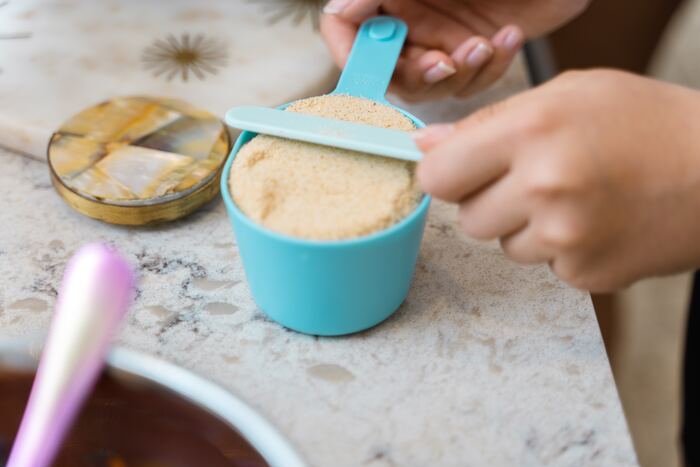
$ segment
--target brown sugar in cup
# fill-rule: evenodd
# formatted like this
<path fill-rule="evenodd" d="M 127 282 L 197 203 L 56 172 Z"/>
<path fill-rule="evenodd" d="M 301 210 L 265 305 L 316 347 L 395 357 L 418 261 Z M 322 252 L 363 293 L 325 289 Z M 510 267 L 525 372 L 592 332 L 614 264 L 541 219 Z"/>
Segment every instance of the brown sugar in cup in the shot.
<path fill-rule="evenodd" d="M 296 237 L 315 240 L 343 240 L 371 234 L 390 227 L 404 218 L 416 208 L 423 196 L 416 184 L 414 163 L 325 146 L 262 135 L 258 135 L 240 149 L 233 161 L 229 183 L 233 201 L 247 217 L 273 231 Z M 371 100 L 343 95 L 326 95 L 297 101 L 285 109 L 289 111 L 406 131 L 415 129 L 413 122 L 399 111 Z"/>
<path fill-rule="evenodd" d="M 245 148 L 257 135 L 245 130 L 239 137 L 224 167 L 221 180 L 222 197 L 236 237 L 237 247 L 251 293 L 258 307 L 271 319 L 292 330 L 317 336 L 336 336 L 362 331 L 378 324 L 393 314 L 405 300 L 411 284 L 425 227 L 431 197 L 419 193 L 414 183 L 412 166 L 403 162 L 383 161 L 386 175 L 365 181 L 362 177 L 377 173 L 381 158 L 324 150 L 325 157 L 310 158 L 307 150 L 296 158 L 311 169 L 298 174 L 299 164 L 290 164 L 263 190 L 270 171 L 260 170 L 260 177 L 238 177 L 240 151 L 251 152 L 245 159 L 251 158 L 253 168 L 260 168 L 275 151 L 255 151 Z M 387 16 L 369 18 L 360 26 L 350 55 L 332 96 L 291 103 L 280 107 L 325 116 L 334 114 L 375 124 L 396 125 L 406 130 L 425 127 L 420 119 L 392 106 L 384 97 L 407 33 L 407 26 L 403 21 Z M 298 219 L 288 219 L 291 235 L 273 230 L 273 213 L 290 199 L 297 199 Z M 272 197 L 274 211 L 259 210 L 265 219 L 257 222 L 240 194 L 258 194 L 259 201 Z M 293 180 L 292 189 L 318 194 L 321 187 L 334 202 L 319 203 L 320 197 L 291 197 L 278 188 L 288 185 Z M 387 199 L 376 195 L 387 187 L 387 179 L 398 188 Z M 237 181 L 254 183 L 257 179 L 256 190 L 238 190 Z M 337 165 L 356 159 L 352 174 Z M 318 205 L 332 208 L 322 212 Z M 237 201 L 232 194 L 232 188 L 238 195 Z M 408 213 L 401 219 L 401 210 Z M 363 181 L 359 188 L 353 184 Z"/>

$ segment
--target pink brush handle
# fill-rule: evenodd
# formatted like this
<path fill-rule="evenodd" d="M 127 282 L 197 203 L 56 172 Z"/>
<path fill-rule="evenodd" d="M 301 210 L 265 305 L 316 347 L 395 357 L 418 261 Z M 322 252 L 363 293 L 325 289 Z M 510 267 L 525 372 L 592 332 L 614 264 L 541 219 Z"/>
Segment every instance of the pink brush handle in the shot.
<path fill-rule="evenodd" d="M 128 307 L 133 283 L 133 273 L 127 262 L 115 251 L 106 246 L 98 244 L 90 244 L 83 247 L 76 253 L 67 266 L 54 315 L 27 406 L 6 467 L 46 467 L 52 462 L 65 435 L 101 370 L 112 338 Z"/>

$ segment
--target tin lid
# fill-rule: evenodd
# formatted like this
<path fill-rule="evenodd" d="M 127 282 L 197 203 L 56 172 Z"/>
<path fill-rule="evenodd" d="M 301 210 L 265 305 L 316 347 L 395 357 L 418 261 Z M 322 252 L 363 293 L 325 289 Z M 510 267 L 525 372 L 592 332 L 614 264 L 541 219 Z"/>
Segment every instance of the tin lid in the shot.
<path fill-rule="evenodd" d="M 48 148 L 48 160 L 53 184 L 60 195 L 70 206 L 85 215 L 114 224 L 137 225 L 174 220 L 187 215 L 218 194 L 221 168 L 230 150 L 230 141 L 226 128 L 216 116 L 175 99 L 144 97 L 124 97 L 107 101 L 82 111 L 68 120 L 52 135 Z"/>

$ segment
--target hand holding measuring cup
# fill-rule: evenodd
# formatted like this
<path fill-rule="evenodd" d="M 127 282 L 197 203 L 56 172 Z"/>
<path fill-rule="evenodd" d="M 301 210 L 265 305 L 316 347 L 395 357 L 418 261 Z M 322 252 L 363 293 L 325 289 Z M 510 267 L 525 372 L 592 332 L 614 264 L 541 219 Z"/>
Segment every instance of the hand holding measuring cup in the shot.
<path fill-rule="evenodd" d="M 589 0 L 500 0 L 486 1 L 464 0 L 331 0 L 326 6 L 321 23 L 321 32 L 338 65 L 344 67 L 359 25 L 366 19 L 378 14 L 392 15 L 405 21 L 408 26 L 408 36 L 405 48 L 398 62 L 390 90 L 410 102 L 452 96 L 467 97 L 487 88 L 503 75 L 526 39 L 542 35 L 569 21 L 584 9 Z"/>

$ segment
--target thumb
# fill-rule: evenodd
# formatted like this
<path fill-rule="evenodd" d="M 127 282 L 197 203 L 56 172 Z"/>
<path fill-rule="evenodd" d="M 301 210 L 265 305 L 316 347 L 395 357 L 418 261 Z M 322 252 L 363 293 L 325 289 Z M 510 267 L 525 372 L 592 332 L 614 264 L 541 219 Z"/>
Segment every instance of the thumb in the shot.
<path fill-rule="evenodd" d="M 422 152 L 427 152 L 440 143 L 447 137 L 449 137 L 455 129 L 456 125 L 452 123 L 442 123 L 438 124 L 433 124 L 421 129 L 414 131 L 411 135 L 416 144 Z"/>
<path fill-rule="evenodd" d="M 358 23 L 377 13 L 380 6 L 384 0 L 330 0 L 323 9 L 324 14 L 335 15 L 346 20 Z"/>
<path fill-rule="evenodd" d="M 481 108 L 470 115 L 454 123 L 441 123 L 428 125 L 427 127 L 414 131 L 411 135 L 419 149 L 424 152 L 428 152 L 453 134 L 455 130 L 464 130 L 479 126 L 486 123 L 490 120 L 500 116 L 505 112 L 513 107 L 512 102 L 514 98 L 504 100 L 496 102 Z"/>

